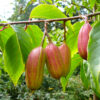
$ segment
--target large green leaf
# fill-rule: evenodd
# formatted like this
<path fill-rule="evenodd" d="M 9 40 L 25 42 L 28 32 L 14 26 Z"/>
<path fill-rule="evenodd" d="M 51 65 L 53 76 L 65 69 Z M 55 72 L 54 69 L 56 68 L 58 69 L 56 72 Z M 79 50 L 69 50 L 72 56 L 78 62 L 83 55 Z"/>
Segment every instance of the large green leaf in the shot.
<path fill-rule="evenodd" d="M 36 25 L 28 25 L 26 31 L 31 37 L 35 48 L 36 47 L 37 47 L 41 45 L 41 42 L 43 37 L 43 33 L 40 28 Z M 44 45 L 46 46 L 46 41 L 44 41 Z"/>
<path fill-rule="evenodd" d="M 84 60 L 83 59 L 83 63 L 81 67 L 80 74 L 82 82 L 85 88 L 88 89 L 90 88 L 90 72 L 88 64 L 88 61 Z"/>
<path fill-rule="evenodd" d="M 89 68 L 90 66 L 90 71 L 92 75 L 94 84 L 95 85 L 95 89 L 94 87 L 93 89 L 100 98 L 100 22 L 98 22 L 93 28 L 90 33 L 90 37 L 88 45 L 88 61 L 90 65 Z"/>
<path fill-rule="evenodd" d="M 78 42 L 77 44 L 79 31 L 82 26 L 84 23 L 85 22 L 77 22 L 70 27 L 72 28 L 68 28 L 67 37 L 66 42 L 69 47 L 71 50 L 71 55 L 73 58 L 74 54 L 76 54 L 78 51 L 78 44 L 77 46 Z"/>
<path fill-rule="evenodd" d="M 71 76 L 77 67 L 81 64 L 83 60 L 80 56 L 79 54 L 75 54 L 71 60 L 71 68 L 69 74 L 66 76 L 67 82 L 68 80 Z"/>
<path fill-rule="evenodd" d="M 43 4 L 38 5 L 37 7 L 33 8 L 32 12 L 31 10 L 30 18 L 44 18 L 48 19 L 57 18 L 66 18 L 66 17 L 58 8 L 53 5 Z"/>
<path fill-rule="evenodd" d="M 8 39 L 15 33 L 11 26 L 6 26 L 9 28 L 7 28 L 2 31 L 0 31 L 0 45 L 2 49 L 3 50 L 6 44 Z"/>
<path fill-rule="evenodd" d="M 16 85 L 19 78 L 23 72 L 24 70 L 24 66 L 22 57 L 19 44 L 17 39 L 16 34 L 13 34 L 8 40 L 5 46 L 4 53 L 3 51 L 4 56 L 5 68 L 9 75 L 15 85 Z"/>
<path fill-rule="evenodd" d="M 23 58 L 24 64 L 26 61 L 28 56 L 31 51 L 35 46 L 35 43 L 33 43 L 32 39 L 29 34 L 26 33 L 22 27 L 17 27 L 19 26 L 15 27 L 14 28 L 14 29 L 17 35 L 19 44 L 21 49 L 21 51 Z"/>
<path fill-rule="evenodd" d="M 83 60 L 82 59 L 79 55 L 80 54 L 75 54 L 71 60 L 71 66 L 69 74 L 65 77 L 67 78 L 63 77 L 61 78 L 61 82 L 63 89 L 64 92 L 69 79 L 72 75 L 76 68 L 81 64 Z"/>

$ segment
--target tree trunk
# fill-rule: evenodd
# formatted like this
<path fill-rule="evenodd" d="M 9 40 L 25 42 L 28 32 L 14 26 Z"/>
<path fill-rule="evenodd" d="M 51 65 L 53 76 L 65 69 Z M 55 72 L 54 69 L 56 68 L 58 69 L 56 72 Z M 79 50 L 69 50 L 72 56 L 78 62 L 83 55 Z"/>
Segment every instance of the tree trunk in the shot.
<path fill-rule="evenodd" d="M 93 100 L 100 100 L 100 98 L 98 98 L 94 93 L 93 98 Z"/>

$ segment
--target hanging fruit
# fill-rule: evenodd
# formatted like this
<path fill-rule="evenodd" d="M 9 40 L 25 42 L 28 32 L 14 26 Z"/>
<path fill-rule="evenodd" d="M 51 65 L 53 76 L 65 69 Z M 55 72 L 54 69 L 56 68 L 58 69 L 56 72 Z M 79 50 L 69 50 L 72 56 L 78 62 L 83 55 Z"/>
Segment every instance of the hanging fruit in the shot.
<path fill-rule="evenodd" d="M 48 46 L 47 46 L 45 50 L 46 54 L 46 62 L 48 70 L 53 78 L 58 79 L 62 76 L 64 67 L 64 65 L 60 52 L 58 47 L 56 46 L 51 42 L 50 42 Z"/>
<path fill-rule="evenodd" d="M 71 53 L 69 48 L 65 42 L 59 47 L 59 49 L 64 63 L 63 76 L 65 76 L 69 73 L 70 69 L 71 61 Z"/>
<path fill-rule="evenodd" d="M 89 38 L 89 34 L 92 28 L 88 21 L 86 20 L 85 24 L 81 27 L 78 37 L 78 50 L 80 55 L 83 59 L 87 59 L 87 47 Z"/>
<path fill-rule="evenodd" d="M 43 76 L 44 67 L 45 61 L 45 53 L 44 49 L 40 46 L 40 47 L 33 49 L 29 55 L 26 63 L 26 70 L 25 68 L 26 73 L 25 71 L 26 77 L 26 83 L 28 87 L 29 88 L 33 90 L 35 90 L 39 88 L 42 82 Z"/>

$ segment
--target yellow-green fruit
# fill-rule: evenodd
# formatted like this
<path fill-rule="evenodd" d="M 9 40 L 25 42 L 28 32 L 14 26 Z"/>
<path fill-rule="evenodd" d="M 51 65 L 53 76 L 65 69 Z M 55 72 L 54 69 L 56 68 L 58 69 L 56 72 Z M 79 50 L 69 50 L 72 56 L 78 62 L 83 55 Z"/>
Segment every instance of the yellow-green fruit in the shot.
<path fill-rule="evenodd" d="M 71 53 L 69 48 L 65 42 L 59 47 L 59 48 L 61 55 L 63 59 L 64 64 L 63 71 L 63 76 L 65 76 L 69 73 L 70 69 L 71 61 Z"/>
<path fill-rule="evenodd" d="M 45 51 L 46 53 L 46 62 L 48 70 L 53 78 L 58 79 L 62 76 L 63 70 L 64 65 L 63 62 L 59 49 L 59 48 L 52 43 L 48 43 L 50 44 L 46 47 Z"/>
<path fill-rule="evenodd" d="M 45 60 L 45 52 L 43 48 L 42 47 L 38 47 L 38 48 L 33 49 L 29 55 L 26 63 L 25 73 L 26 77 L 25 75 L 27 87 L 33 90 L 34 90 L 38 89 L 41 85 L 43 77 L 44 68 Z"/>

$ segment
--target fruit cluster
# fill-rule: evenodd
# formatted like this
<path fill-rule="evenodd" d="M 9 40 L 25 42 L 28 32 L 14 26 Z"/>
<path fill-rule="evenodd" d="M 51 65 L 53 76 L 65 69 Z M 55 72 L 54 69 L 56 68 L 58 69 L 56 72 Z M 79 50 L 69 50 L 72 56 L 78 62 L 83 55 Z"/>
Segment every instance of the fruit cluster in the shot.
<path fill-rule="evenodd" d="M 43 72 L 45 63 L 45 61 L 48 69 L 48 70 L 53 78 L 58 79 L 63 76 L 66 76 L 68 73 L 70 69 L 71 56 L 69 47 L 65 44 L 67 43 L 63 43 L 60 47 L 55 46 L 51 41 L 46 48 L 45 47 L 45 51 L 41 46 L 32 50 L 28 57 L 26 64 L 26 83 L 28 87 L 29 88 L 33 90 L 35 90 L 39 88 L 42 82 L 43 76 Z"/>
<path fill-rule="evenodd" d="M 51 40 L 48 45 L 45 49 L 41 46 L 36 48 L 31 51 L 28 57 L 26 64 L 25 72 L 26 74 L 26 83 L 28 87 L 29 88 L 33 90 L 35 90 L 39 88 L 42 82 L 43 76 L 44 68 L 45 62 L 47 67 L 47 68 L 51 76 L 56 79 L 60 79 L 63 76 L 67 76 L 67 74 L 68 74 L 70 70 L 71 60 L 71 53 L 69 48 L 65 42 L 63 42 L 63 44 L 59 47 L 55 46 Z M 84 25 L 82 27 L 79 33 L 78 40 L 78 47 L 79 53 L 82 58 L 87 59 L 87 48 L 89 36 L 89 31 L 90 33 L 91 27 L 87 20 Z"/>

